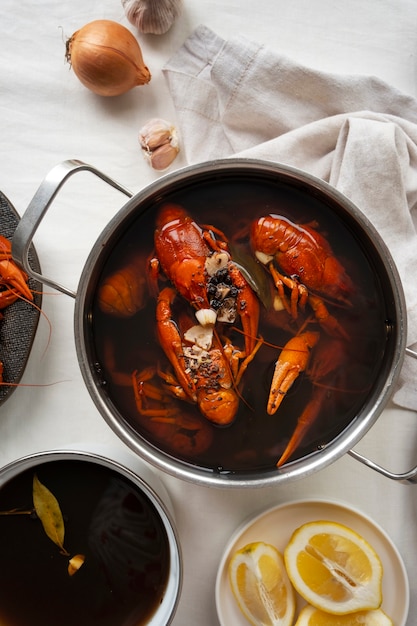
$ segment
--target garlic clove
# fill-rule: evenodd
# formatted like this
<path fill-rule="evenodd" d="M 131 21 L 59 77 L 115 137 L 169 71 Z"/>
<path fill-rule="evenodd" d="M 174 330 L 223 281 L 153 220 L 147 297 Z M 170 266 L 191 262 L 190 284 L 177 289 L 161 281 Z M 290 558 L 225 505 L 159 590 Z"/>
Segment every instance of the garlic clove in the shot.
<path fill-rule="evenodd" d="M 278 312 L 284 310 L 285 308 L 282 298 L 277 294 L 274 298 L 273 301 L 273 307 L 274 311 Z"/>
<path fill-rule="evenodd" d="M 166 145 L 161 146 L 152 152 L 149 156 L 150 164 L 152 168 L 159 171 L 167 169 L 175 159 L 178 153 L 178 149 L 174 148 L 169 144 L 164 144 Z"/>
<path fill-rule="evenodd" d="M 142 147 L 147 150 L 151 150 L 160 145 L 171 140 L 174 145 L 178 145 L 178 139 L 175 127 L 169 122 L 160 118 L 152 118 L 146 122 L 139 132 L 139 140 Z"/>
<path fill-rule="evenodd" d="M 187 341 L 204 350 L 208 350 L 211 348 L 213 339 L 213 327 L 202 326 L 200 325 L 195 325 L 187 330 L 184 334 L 184 339 Z"/>
<path fill-rule="evenodd" d="M 157 129 L 153 132 L 141 137 L 141 143 L 142 147 L 148 151 L 152 151 L 163 145 L 170 143 L 171 129 L 162 129 Z"/>
<path fill-rule="evenodd" d="M 261 251 L 255 251 L 255 256 L 261 263 L 265 265 L 272 261 L 274 257 Z"/>
<path fill-rule="evenodd" d="M 165 120 L 158 118 L 153 118 L 146 123 L 139 132 L 139 142 L 145 157 L 150 165 L 157 170 L 163 170 L 170 166 L 176 157 L 179 151 L 179 146 L 178 135 L 175 127 L 170 123 Z"/>
<path fill-rule="evenodd" d="M 210 256 L 206 258 L 205 265 L 205 269 L 210 277 L 216 274 L 216 272 L 226 267 L 230 260 L 229 254 L 225 250 L 220 252 L 215 252 Z"/>
<path fill-rule="evenodd" d="M 195 312 L 195 316 L 201 326 L 213 326 L 216 322 L 217 316 L 216 311 L 210 308 L 206 308 L 204 309 L 200 309 Z"/>
<path fill-rule="evenodd" d="M 157 34 L 163 34 L 168 31 L 182 10 L 183 0 L 122 0 L 122 4 L 124 8 L 127 19 L 142 33 Z"/>

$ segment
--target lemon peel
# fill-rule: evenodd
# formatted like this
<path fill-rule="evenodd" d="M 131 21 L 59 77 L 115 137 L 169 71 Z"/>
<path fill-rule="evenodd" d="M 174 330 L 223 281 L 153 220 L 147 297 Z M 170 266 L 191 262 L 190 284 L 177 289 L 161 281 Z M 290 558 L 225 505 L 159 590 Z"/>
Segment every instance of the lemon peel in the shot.
<path fill-rule="evenodd" d="M 382 580 L 383 568 L 377 553 L 365 539 L 348 527 L 336 522 L 326 521 L 313 521 L 300 526 L 293 534 L 284 552 L 284 559 L 288 575 L 295 589 L 308 603 L 325 612 L 339 615 L 379 608 L 382 602 Z"/>
<path fill-rule="evenodd" d="M 322 611 L 310 605 L 306 605 L 302 610 L 294 626 L 394 626 L 392 621 L 382 609 L 371 610 L 367 611 L 362 611 L 344 615 L 333 615 Z"/>
<path fill-rule="evenodd" d="M 233 594 L 241 611 L 249 622 L 254 626 L 292 626 L 295 612 L 295 594 L 285 568 L 283 557 L 274 546 L 263 542 L 254 542 L 246 545 L 233 554 L 228 566 L 229 579 Z"/>

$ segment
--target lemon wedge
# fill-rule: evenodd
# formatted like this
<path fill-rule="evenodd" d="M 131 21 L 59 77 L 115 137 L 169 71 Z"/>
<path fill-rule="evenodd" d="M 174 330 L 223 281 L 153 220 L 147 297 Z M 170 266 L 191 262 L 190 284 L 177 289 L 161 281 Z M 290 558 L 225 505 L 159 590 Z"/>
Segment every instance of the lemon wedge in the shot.
<path fill-rule="evenodd" d="M 380 609 L 366 611 L 362 611 L 344 615 L 332 615 L 308 605 L 301 612 L 294 626 L 393 626 L 392 620 Z"/>
<path fill-rule="evenodd" d="M 228 570 L 230 582 L 233 594 L 241 611 L 249 622 L 254 626 L 292 626 L 295 612 L 295 594 L 285 569 L 283 557 L 274 546 L 263 542 L 254 542 L 248 544 L 234 553 L 230 561 Z"/>
<path fill-rule="evenodd" d="M 332 521 L 315 521 L 304 524 L 294 532 L 284 552 L 285 563 L 289 578 L 297 591 L 308 603 L 325 612 L 340 615 L 354 612 L 379 608 L 382 601 L 382 564 L 375 551 L 364 538 L 350 528 Z"/>

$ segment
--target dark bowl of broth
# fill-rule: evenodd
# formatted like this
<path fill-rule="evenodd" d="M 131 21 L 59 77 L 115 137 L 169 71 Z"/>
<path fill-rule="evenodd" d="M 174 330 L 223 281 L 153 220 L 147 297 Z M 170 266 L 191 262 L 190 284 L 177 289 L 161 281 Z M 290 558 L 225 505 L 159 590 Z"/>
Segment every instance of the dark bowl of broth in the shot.
<path fill-rule="evenodd" d="M 388 402 L 399 374 L 405 352 L 406 314 L 404 294 L 395 264 L 379 234 L 358 208 L 326 182 L 286 165 L 248 159 L 228 159 L 191 166 L 164 176 L 129 199 L 103 231 L 87 258 L 75 297 L 75 339 L 80 366 L 87 387 L 102 416 L 117 435 L 142 458 L 171 475 L 205 485 L 223 487 L 265 486 L 302 478 L 326 466 L 351 449 L 371 427 Z M 215 424 L 202 415 L 199 405 L 179 397 L 176 378 L 156 330 L 157 297 L 167 286 L 179 290 L 166 275 L 170 268 L 155 273 L 155 235 L 159 213 L 166 204 L 182 207 L 207 237 L 226 242 L 231 256 L 259 300 L 259 322 L 255 331 L 262 344 L 245 371 L 237 389 L 238 407 L 233 421 L 225 427 Z M 330 315 L 344 331 L 343 348 L 335 350 L 334 336 L 323 328 L 311 305 L 299 310 L 298 319 L 276 307 L 277 286 L 264 266 L 254 257 L 249 235 L 252 222 L 270 214 L 306 228 L 313 228 L 323 236 L 349 277 L 350 291 L 343 303 L 325 295 L 321 301 Z M 267 405 L 275 363 L 288 340 L 308 329 L 318 333 L 320 339 L 311 353 L 312 363 L 298 376 L 275 414 L 268 414 Z M 102 286 L 114 274 L 131 275 L 134 271 L 132 299 L 141 301 L 133 315 L 116 315 L 101 307 Z M 276 466 L 305 410 L 308 415 L 309 427 L 290 458 L 282 466 Z M 238 314 L 235 322 L 219 330 L 235 348 L 245 352 L 245 332 Z M 170 308 L 175 325 L 190 314 L 190 303 L 179 294 Z M 66 162 L 67 173 L 87 168 L 106 181 L 107 177 L 84 163 Z M 34 198 L 29 214 L 43 215 L 45 208 Z M 20 229 L 16 249 L 22 248 L 24 226 Z M 325 376 L 327 356 L 335 372 Z M 341 364 L 336 368 L 331 355 L 338 352 Z M 301 275 L 305 268 L 300 262 L 297 271 Z M 190 246 L 185 237 L 180 246 Z M 300 276 L 290 276 L 293 280 L 301 282 Z"/>
<path fill-rule="evenodd" d="M 0 544 L 2 568 L 0 590 L 0 622 L 6 626 L 74 626 L 147 626 L 171 623 L 179 600 L 182 580 L 182 565 L 179 545 L 169 506 L 164 503 L 156 489 L 166 498 L 166 493 L 145 467 L 139 466 L 153 486 L 127 467 L 107 457 L 87 452 L 65 450 L 40 453 L 20 459 L 0 470 Z"/>

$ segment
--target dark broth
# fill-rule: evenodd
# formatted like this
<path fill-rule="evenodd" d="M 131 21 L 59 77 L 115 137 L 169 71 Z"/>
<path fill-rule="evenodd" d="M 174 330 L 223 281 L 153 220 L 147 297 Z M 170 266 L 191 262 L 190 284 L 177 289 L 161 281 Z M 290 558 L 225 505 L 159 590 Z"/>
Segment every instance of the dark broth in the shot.
<path fill-rule="evenodd" d="M 374 261 L 365 250 L 365 245 L 354 233 L 354 226 L 347 219 L 344 224 L 332 206 L 319 197 L 281 181 L 231 176 L 223 180 L 202 180 L 150 201 L 114 242 L 102 271 L 100 280 L 122 266 L 134 250 L 145 259 L 152 253 L 155 220 L 159 206 L 165 202 L 172 202 L 182 205 L 197 223 L 214 225 L 232 240 L 256 218 L 271 213 L 282 215 L 299 224 L 315 222 L 319 230 L 329 241 L 337 258 L 343 263 L 355 286 L 351 308 L 328 305 L 330 311 L 348 332 L 350 339 L 345 346 L 345 366 L 325 381 L 327 392 L 324 396 L 320 413 L 293 459 L 321 448 L 343 431 L 363 406 L 377 379 L 387 339 L 387 309 Z M 127 382 L 132 372 L 158 363 L 164 370 L 170 368 L 155 336 L 155 299 L 149 295 L 145 307 L 131 319 L 122 319 L 101 313 L 96 301 L 92 305 L 92 329 L 94 340 L 94 360 L 97 364 L 99 383 L 104 385 L 113 404 L 132 428 L 160 449 L 185 461 L 216 472 L 267 471 L 274 467 L 295 427 L 298 417 L 317 388 L 305 373 L 296 381 L 276 414 L 271 416 L 266 413 L 266 401 L 275 362 L 282 347 L 296 331 L 287 317 L 262 306 L 258 334 L 276 347 L 263 346 L 245 374 L 239 411 L 233 424 L 224 428 L 215 427 L 201 416 L 197 407 L 187 403 L 172 400 L 181 417 L 176 426 L 158 424 L 137 412 L 132 388 Z M 252 256 L 248 238 L 242 235 L 238 244 L 244 259 Z M 234 343 L 243 346 L 243 338 L 239 333 L 228 330 Z"/>
<path fill-rule="evenodd" d="M 0 623 L 5 626 L 125 626 L 138 626 L 146 624 L 162 600 L 167 583 L 170 561 L 167 535 L 157 511 L 149 498 L 124 477 L 106 467 L 82 461 L 52 461 L 27 470 L 9 481 L 0 491 L 0 510 L 5 511 L 17 508 L 29 509 L 33 508 L 32 485 L 34 472 L 58 500 L 65 523 L 64 547 L 73 556 L 80 553 L 86 556 L 85 562 L 71 578 L 67 571 L 68 559 L 46 535 L 37 516 L 21 515 L 0 516 L 0 543 L 1 563 L 0 586 Z"/>

